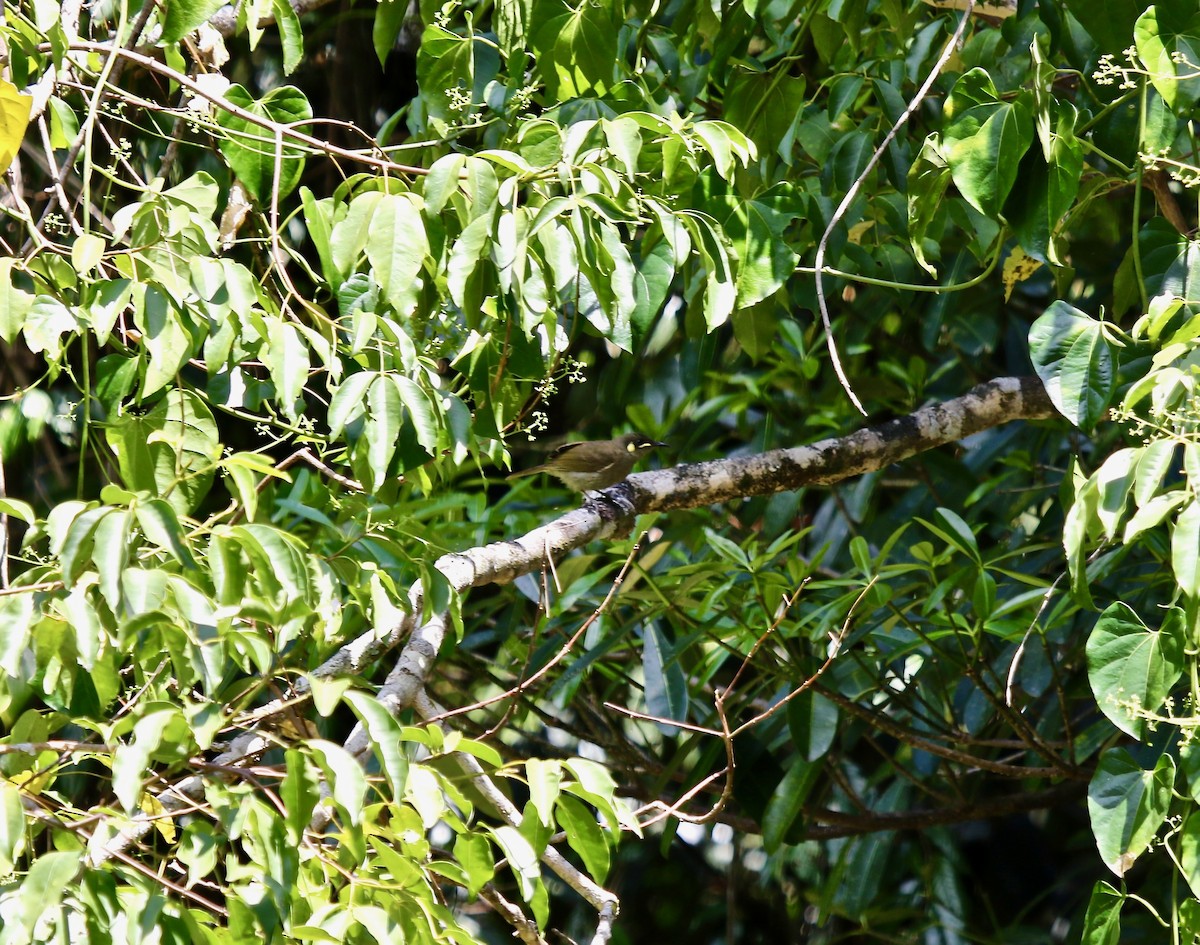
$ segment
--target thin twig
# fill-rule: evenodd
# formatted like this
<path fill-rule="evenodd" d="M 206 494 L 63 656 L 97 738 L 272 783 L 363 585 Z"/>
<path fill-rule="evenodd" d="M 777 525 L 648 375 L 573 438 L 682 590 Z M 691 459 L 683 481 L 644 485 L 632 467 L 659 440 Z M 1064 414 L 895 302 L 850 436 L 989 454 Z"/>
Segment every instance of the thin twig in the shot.
<path fill-rule="evenodd" d="M 866 417 L 867 412 L 855 394 L 843 369 L 833 331 L 823 285 L 823 272 L 825 252 L 832 233 L 845 214 L 863 184 L 899 131 L 926 96 L 960 42 L 975 5 L 975 0 L 968 0 L 958 27 L 916 95 L 893 125 L 849 189 L 833 214 L 817 245 L 814 268 L 816 272 L 815 284 L 819 310 L 826 335 L 827 346 L 835 373 L 842 387 L 855 407 Z"/>

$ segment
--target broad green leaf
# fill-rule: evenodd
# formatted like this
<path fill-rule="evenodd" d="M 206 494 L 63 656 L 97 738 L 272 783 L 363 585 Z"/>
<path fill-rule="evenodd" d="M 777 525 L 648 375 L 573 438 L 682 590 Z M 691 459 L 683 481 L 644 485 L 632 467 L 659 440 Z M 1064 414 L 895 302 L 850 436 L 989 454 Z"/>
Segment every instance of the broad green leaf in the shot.
<path fill-rule="evenodd" d="M 186 328 L 182 315 L 168 294 L 159 286 L 147 285 L 143 292 L 135 293 L 134 321 L 142 335 L 145 348 L 149 355 L 149 363 L 144 373 L 141 396 L 147 399 L 173 382 L 192 352 L 192 339 Z"/>
<path fill-rule="evenodd" d="M 1119 877 L 1123 877 L 1153 840 L 1168 813 L 1175 776 L 1175 764 L 1169 754 L 1160 755 L 1153 771 L 1144 771 L 1124 749 L 1117 748 L 1104 751 L 1090 783 L 1088 791 L 1088 807 L 1093 832 L 1102 861 Z"/>
<path fill-rule="evenodd" d="M 840 714 L 837 705 L 814 690 L 810 690 L 792 699 L 787 706 L 787 714 L 789 729 L 796 749 L 800 756 L 809 761 L 816 761 L 823 757 L 832 745 L 837 733 Z"/>
<path fill-rule="evenodd" d="M 260 204 L 269 206 L 273 191 L 281 198 L 291 193 L 299 181 L 305 162 L 303 150 L 284 137 L 244 117 L 223 110 L 218 112 L 218 121 L 228 134 L 220 142 L 222 152 L 236 175 Z M 307 99 L 300 90 L 290 86 L 281 86 L 273 89 L 257 101 L 242 86 L 234 84 L 225 93 L 225 99 L 242 110 L 276 125 L 283 125 L 304 131 L 314 115 Z M 277 163 L 280 172 L 276 178 Z"/>
<path fill-rule="evenodd" d="M 648 250 L 643 250 L 643 256 L 638 260 L 634 280 L 635 305 L 631 317 L 635 344 L 643 339 L 649 331 L 654 319 L 662 308 L 674 279 L 673 251 L 665 240 L 660 240 Z"/>
<path fill-rule="evenodd" d="M 153 499 L 136 503 L 133 508 L 139 525 L 148 540 L 168 552 L 182 565 L 187 568 L 196 568 L 196 561 L 192 555 L 174 509 L 162 499 Z"/>
<path fill-rule="evenodd" d="M 223 6 L 223 0 L 173 0 L 166 6 L 162 29 L 161 42 L 165 44 L 176 43 L 195 30 L 211 18 Z"/>
<path fill-rule="evenodd" d="M 555 102 L 589 94 L 604 95 L 613 84 L 620 20 L 616 14 L 614 0 L 599 0 L 599 2 L 580 2 L 575 9 L 545 21 L 532 38 L 532 45 L 537 54 L 537 65 L 546 86 L 546 97 Z"/>
<path fill-rule="evenodd" d="M 144 416 L 126 415 L 108 425 L 105 430 L 109 444 L 117 455 L 119 466 L 125 486 L 134 491 L 148 491 L 152 496 L 165 498 L 180 515 L 189 514 L 207 494 L 211 486 L 222 447 L 214 418 L 209 408 L 199 396 L 181 388 L 173 388 Z"/>
<path fill-rule="evenodd" d="M 614 830 L 620 829 L 620 820 L 617 815 L 616 784 L 608 770 L 597 762 L 577 757 L 564 760 L 563 766 L 573 774 L 577 780 L 577 785 L 565 784 L 564 787 L 595 806 L 608 821 L 610 828 Z"/>
<path fill-rule="evenodd" d="M 1117 945 L 1120 941 L 1120 913 L 1127 896 L 1105 881 L 1097 881 L 1094 885 L 1085 916 L 1081 945 Z"/>
<path fill-rule="evenodd" d="M 309 350 L 301 333 L 296 326 L 280 318 L 268 317 L 266 321 L 267 333 L 267 344 L 260 350 L 260 357 L 269 371 L 277 393 L 277 403 L 286 416 L 295 421 L 299 415 L 298 407 L 302 407 L 301 400 L 311 367 Z"/>
<path fill-rule="evenodd" d="M 532 900 L 540 883 L 540 866 L 535 852 L 528 840 L 515 828 L 507 825 L 503 825 L 492 829 L 492 835 L 507 858 L 509 867 L 517 878 L 522 897 L 528 902 Z"/>
<path fill-rule="evenodd" d="M 1155 496 L 1169 470 L 1177 448 L 1177 443 L 1169 439 L 1156 439 L 1139 450 L 1136 471 L 1136 479 L 1134 489 L 1134 501 L 1139 507 L 1144 505 Z"/>
<path fill-rule="evenodd" d="M 1105 413 L 1115 391 L 1117 378 L 1113 351 L 1100 322 L 1062 301 L 1054 301 L 1030 328 L 1030 351 L 1035 369 L 1056 409 L 1078 427 L 1089 431 Z"/>
<path fill-rule="evenodd" d="M 1116 602 L 1104 611 L 1089 636 L 1086 647 L 1089 680 L 1099 708 L 1118 728 L 1139 739 L 1147 729 L 1143 713 L 1157 713 L 1184 669 L 1185 630 L 1183 612 L 1175 608 L 1169 610 L 1158 631 L 1149 629 L 1126 603 Z"/>
<path fill-rule="evenodd" d="M 413 426 L 418 443 L 431 456 L 437 456 L 440 437 L 437 412 L 429 395 L 412 379 L 400 374 L 389 375 L 395 383 L 400 400 L 403 404 L 406 418 Z"/>
<path fill-rule="evenodd" d="M 1178 490 L 1154 497 L 1136 510 L 1127 523 L 1123 535 L 1123 543 L 1128 544 L 1141 533 L 1158 525 L 1171 513 L 1188 499 L 1186 491 Z"/>
<path fill-rule="evenodd" d="M 426 765 L 415 764 L 409 767 L 406 781 L 404 797 L 419 814 L 425 829 L 430 829 L 445 815 L 447 804 L 442 784 L 436 772 Z"/>
<path fill-rule="evenodd" d="M 770 72 L 757 72 L 740 69 L 735 71 L 726 88 L 724 99 L 724 119 L 748 135 L 755 142 L 759 154 L 766 155 L 776 153 L 787 165 L 792 163 L 794 124 L 800 121 L 805 103 L 805 81 L 803 77 L 791 75 L 781 66 Z"/>
<path fill-rule="evenodd" d="M 379 375 L 364 371 L 351 374 L 335 389 L 327 416 L 330 429 L 329 436 L 333 439 L 338 439 L 349 425 L 354 424 L 366 415 L 366 391 L 377 379 Z"/>
<path fill-rule="evenodd" d="M 1178 110 L 1189 110 L 1200 98 L 1200 77 L 1196 77 L 1196 64 L 1200 62 L 1200 19 L 1194 7 L 1165 0 L 1146 9 L 1137 20 L 1133 35 L 1138 54 L 1149 73 L 1150 80 L 1169 107 Z"/>
<path fill-rule="evenodd" d="M 1179 863 L 1185 879 L 1194 895 L 1200 896 L 1200 814 L 1193 806 L 1179 834 Z"/>
<path fill-rule="evenodd" d="M 299 192 L 302 201 L 304 221 L 309 236 L 317 252 L 320 263 L 320 272 L 327 282 L 332 283 L 340 281 L 333 261 L 331 244 L 333 220 L 333 199 L 318 199 L 308 187 L 301 187 Z"/>
<path fill-rule="evenodd" d="M 947 108 L 952 120 L 943 131 L 941 151 L 957 187 L 967 201 L 982 213 L 993 218 L 998 217 L 1016 181 L 1020 161 L 1033 141 L 1034 127 L 1031 111 L 1023 96 L 1006 102 L 997 100 L 994 89 L 983 90 L 972 85 L 981 69 L 962 76 L 953 91 L 963 103 L 975 102 L 962 110 Z"/>
<path fill-rule="evenodd" d="M 1154 217 L 1143 226 L 1138 241 L 1145 292 L 1150 297 L 1193 299 L 1200 298 L 1200 240 L 1189 239 L 1187 235 L 1179 233 L 1171 224 L 1161 217 Z"/>
<path fill-rule="evenodd" d="M 484 885 L 492 880 L 495 874 L 495 865 L 490 843 L 484 836 L 474 833 L 461 833 L 455 837 L 453 849 L 454 857 L 466 871 L 468 896 L 473 899 Z"/>
<path fill-rule="evenodd" d="M 482 102 L 484 89 L 496 76 L 499 68 L 499 54 L 494 44 L 479 35 L 460 36 L 434 22 L 425 27 L 417 53 L 417 78 L 422 100 L 429 115 L 443 123 L 459 121 L 467 118 L 472 107 Z"/>
<path fill-rule="evenodd" d="M 376 207 L 384 195 L 377 191 L 369 191 L 356 195 L 349 203 L 344 215 L 333 224 L 330 240 L 330 253 L 334 272 L 326 273 L 332 285 L 340 289 L 341 283 L 349 278 L 366 246 L 371 234 L 371 221 Z"/>
<path fill-rule="evenodd" d="M 312 592 L 304 544 L 296 537 L 275 527 L 263 524 L 251 524 L 232 528 L 229 533 L 231 538 L 237 540 L 254 565 L 253 573 L 258 579 L 270 582 L 281 589 L 284 595 L 284 603 L 289 604 L 308 600 Z"/>
<path fill-rule="evenodd" d="M 83 327 L 74 313 L 65 305 L 56 299 L 45 295 L 37 295 L 24 311 L 22 325 L 25 342 L 34 353 L 44 353 L 48 360 L 57 360 L 63 352 L 63 336 L 78 334 Z"/>
<path fill-rule="evenodd" d="M 416 306 L 421 283 L 418 278 L 429 251 L 424 221 L 419 208 L 419 198 L 410 194 L 389 194 L 382 197 L 376 206 L 371 222 L 370 233 L 365 246 L 366 254 L 373 268 L 373 273 L 387 299 L 400 315 L 409 315 Z"/>
<path fill-rule="evenodd" d="M 0 338 L 10 344 L 24 328 L 27 315 L 35 299 L 33 295 L 14 285 L 12 281 L 12 271 L 18 260 L 12 257 L 0 258 Z"/>

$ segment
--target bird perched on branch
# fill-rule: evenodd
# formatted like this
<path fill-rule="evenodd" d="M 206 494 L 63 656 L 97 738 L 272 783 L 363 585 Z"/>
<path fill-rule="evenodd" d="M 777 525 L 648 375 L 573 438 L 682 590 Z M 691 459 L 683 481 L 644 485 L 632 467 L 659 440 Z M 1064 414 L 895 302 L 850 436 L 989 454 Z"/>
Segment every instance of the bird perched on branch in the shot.
<path fill-rule="evenodd" d="M 595 491 L 615 485 L 627 477 L 640 457 L 650 450 L 668 445 L 654 440 L 639 433 L 629 433 L 611 440 L 572 442 L 557 448 L 544 463 L 508 475 L 509 480 L 545 472 L 556 477 L 570 489 L 577 492 Z"/>

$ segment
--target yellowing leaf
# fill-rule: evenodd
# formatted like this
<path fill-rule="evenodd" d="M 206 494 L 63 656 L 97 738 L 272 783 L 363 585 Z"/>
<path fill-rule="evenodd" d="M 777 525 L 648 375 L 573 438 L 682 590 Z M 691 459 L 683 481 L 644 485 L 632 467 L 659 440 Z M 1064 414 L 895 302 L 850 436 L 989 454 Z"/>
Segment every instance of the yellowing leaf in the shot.
<path fill-rule="evenodd" d="M 12 162 L 22 141 L 29 122 L 33 101 L 32 96 L 20 92 L 14 84 L 0 79 L 0 173 L 6 170 Z"/>
<path fill-rule="evenodd" d="M 1006 260 L 1004 264 L 1002 277 L 1005 290 L 1005 302 L 1009 300 L 1013 289 L 1017 283 L 1028 279 L 1042 265 L 1040 261 L 1027 255 L 1020 246 L 1016 246 Z"/>

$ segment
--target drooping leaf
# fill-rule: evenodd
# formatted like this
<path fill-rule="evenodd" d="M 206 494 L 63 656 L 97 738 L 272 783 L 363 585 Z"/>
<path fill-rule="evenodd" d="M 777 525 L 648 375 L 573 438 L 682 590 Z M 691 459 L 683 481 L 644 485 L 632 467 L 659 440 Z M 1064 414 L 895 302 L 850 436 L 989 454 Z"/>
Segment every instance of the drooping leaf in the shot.
<path fill-rule="evenodd" d="M 1097 423 L 1107 409 L 1116 390 L 1116 370 L 1113 348 L 1099 322 L 1065 302 L 1055 300 L 1030 328 L 1030 352 L 1035 368 L 1056 408 L 1064 416 L 1081 429 L 1089 430 Z"/>

